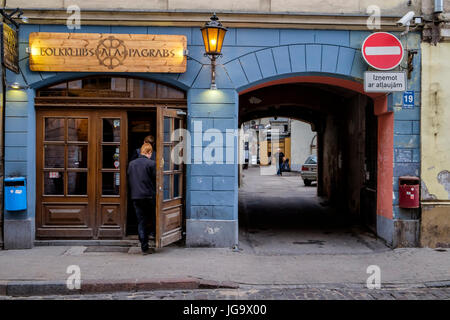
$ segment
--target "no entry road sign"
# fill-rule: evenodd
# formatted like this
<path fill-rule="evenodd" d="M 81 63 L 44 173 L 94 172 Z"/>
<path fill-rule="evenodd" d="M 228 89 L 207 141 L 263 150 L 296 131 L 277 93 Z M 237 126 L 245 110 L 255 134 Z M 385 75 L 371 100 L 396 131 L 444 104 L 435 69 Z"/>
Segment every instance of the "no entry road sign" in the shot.
<path fill-rule="evenodd" d="M 378 32 L 372 34 L 365 39 L 362 46 L 362 54 L 366 62 L 372 67 L 378 70 L 390 70 L 398 66 L 403 59 L 404 49 L 399 39 L 395 36 L 389 33 L 383 32 Z"/>

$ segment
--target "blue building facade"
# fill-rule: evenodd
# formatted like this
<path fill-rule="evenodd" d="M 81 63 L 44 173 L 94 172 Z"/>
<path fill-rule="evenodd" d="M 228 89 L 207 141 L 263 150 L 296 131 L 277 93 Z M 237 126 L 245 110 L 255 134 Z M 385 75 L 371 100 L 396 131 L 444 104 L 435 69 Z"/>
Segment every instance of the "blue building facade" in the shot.
<path fill-rule="evenodd" d="M 188 42 L 187 72 L 180 74 L 160 74 L 156 73 L 118 74 L 154 80 L 172 85 L 187 92 L 187 126 L 192 136 L 192 163 L 186 166 L 186 244 L 192 246 L 231 247 L 238 244 L 238 138 L 231 134 L 226 140 L 231 143 L 223 146 L 224 159 L 231 153 L 235 159 L 224 164 L 208 164 L 195 156 L 194 146 L 206 147 L 211 142 L 195 136 L 213 128 L 225 133 L 227 129 L 238 129 L 239 94 L 266 83 L 306 77 L 343 80 L 361 87 L 364 73 L 369 68 L 362 57 L 360 49 L 363 41 L 370 33 L 365 31 L 339 30 L 258 29 L 238 28 L 229 29 L 217 67 L 216 74 L 217 91 L 210 90 L 211 67 L 209 59 L 205 57 L 202 37 L 199 28 L 169 27 L 84 26 L 72 32 L 93 33 L 159 34 L 171 34 L 186 35 Z M 41 72 L 32 72 L 29 67 L 28 40 L 30 32 L 70 32 L 64 25 L 22 25 L 19 32 L 20 74 L 7 71 L 7 83 L 17 82 L 28 88 L 21 90 L 9 90 L 6 95 L 5 144 L 5 177 L 22 176 L 27 177 L 28 193 L 28 210 L 21 212 L 4 212 L 5 248 L 31 248 L 35 239 L 36 174 L 36 122 L 34 100 L 37 89 L 65 80 L 82 78 L 93 73 Z M 385 196 L 391 197 L 392 213 L 377 214 L 377 234 L 393 246 L 397 246 L 400 224 L 411 223 L 418 230 L 419 217 L 416 210 L 400 209 L 398 205 L 398 177 L 406 175 L 420 176 L 420 33 L 409 33 L 407 37 L 401 38 L 405 48 L 417 50 L 413 63 L 414 69 L 408 82 L 408 90 L 414 91 L 416 105 L 409 109 L 402 108 L 403 93 L 396 93 L 386 96 L 386 113 L 393 117 L 392 177 L 387 177 L 390 188 L 382 191 Z M 415 238 L 417 234 L 409 234 L 405 236 Z"/>

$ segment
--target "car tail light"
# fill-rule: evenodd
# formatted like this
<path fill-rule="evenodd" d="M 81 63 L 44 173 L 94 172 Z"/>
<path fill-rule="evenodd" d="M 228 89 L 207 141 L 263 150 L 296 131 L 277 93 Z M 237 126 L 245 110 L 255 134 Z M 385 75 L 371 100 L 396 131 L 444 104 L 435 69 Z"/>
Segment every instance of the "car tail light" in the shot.
<path fill-rule="evenodd" d="M 302 169 L 300 170 L 305 171 L 309 171 L 309 168 L 305 166 L 302 166 Z"/>

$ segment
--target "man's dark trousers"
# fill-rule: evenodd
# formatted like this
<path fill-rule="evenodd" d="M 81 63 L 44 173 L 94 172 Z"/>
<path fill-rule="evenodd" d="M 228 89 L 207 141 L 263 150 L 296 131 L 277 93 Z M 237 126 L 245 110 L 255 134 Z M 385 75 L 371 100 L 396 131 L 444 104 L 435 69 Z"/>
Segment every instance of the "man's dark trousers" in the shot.
<path fill-rule="evenodd" d="M 134 199 L 133 202 L 137 218 L 138 226 L 138 235 L 141 246 L 142 251 L 147 251 L 149 248 L 148 239 L 149 237 L 148 222 L 151 221 L 151 229 L 154 229 L 155 225 L 154 224 L 154 218 L 153 216 L 155 212 L 155 206 L 154 199 Z"/>

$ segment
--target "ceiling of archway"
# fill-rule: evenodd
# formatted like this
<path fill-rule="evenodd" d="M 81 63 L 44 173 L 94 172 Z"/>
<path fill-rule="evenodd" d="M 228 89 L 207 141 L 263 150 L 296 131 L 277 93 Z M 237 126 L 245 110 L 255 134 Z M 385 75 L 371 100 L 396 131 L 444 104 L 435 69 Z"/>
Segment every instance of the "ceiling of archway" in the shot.
<path fill-rule="evenodd" d="M 313 124 L 318 125 L 326 114 L 339 112 L 340 107 L 349 99 L 359 95 L 356 92 L 333 86 L 318 84 L 288 84 L 266 87 L 243 94 L 239 98 L 239 123 L 258 118 L 278 116 L 279 117 L 287 117 L 305 121 Z"/>

